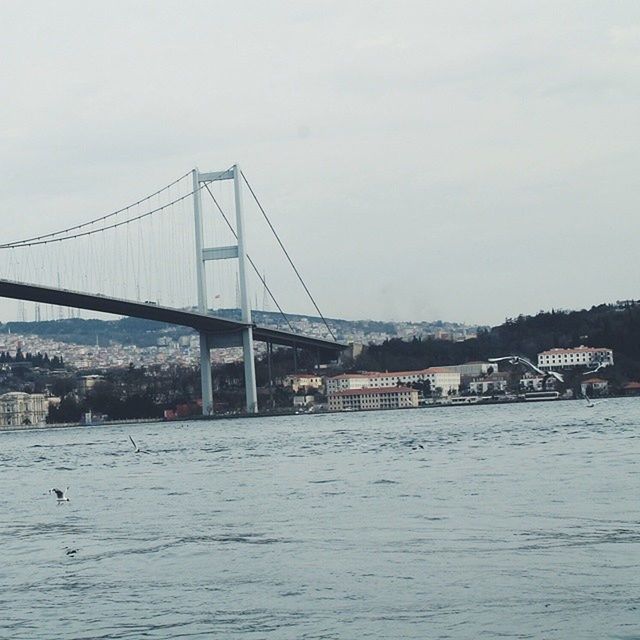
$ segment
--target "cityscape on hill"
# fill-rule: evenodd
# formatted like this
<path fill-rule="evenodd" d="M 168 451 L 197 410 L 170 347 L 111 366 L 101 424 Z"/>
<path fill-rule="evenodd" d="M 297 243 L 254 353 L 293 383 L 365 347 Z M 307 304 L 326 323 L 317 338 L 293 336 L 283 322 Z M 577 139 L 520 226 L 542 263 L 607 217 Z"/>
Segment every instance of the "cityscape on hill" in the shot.
<path fill-rule="evenodd" d="M 136 366 L 160 365 L 170 361 L 187 365 L 194 362 L 199 349 L 197 333 L 189 328 L 136 318 L 123 318 L 112 320 L 69 318 L 52 321 L 10 322 L 0 325 L 0 350 L 15 350 L 20 343 L 27 351 L 63 355 L 67 363 L 81 369 L 120 366 L 132 363 Z M 415 338 L 454 341 L 463 341 L 477 336 L 478 331 L 489 328 L 455 322 L 347 320 L 330 318 L 327 322 L 337 341 L 345 343 L 380 344 L 391 339 L 411 340 Z M 263 326 L 320 338 L 330 337 L 327 327 L 321 317 L 288 313 L 285 319 L 279 312 L 253 311 L 253 320 Z M 213 362 L 234 363 L 242 355 L 235 349 L 222 349 L 213 351 Z M 240 309 L 218 309 L 210 312 L 222 318 L 240 319 Z"/>

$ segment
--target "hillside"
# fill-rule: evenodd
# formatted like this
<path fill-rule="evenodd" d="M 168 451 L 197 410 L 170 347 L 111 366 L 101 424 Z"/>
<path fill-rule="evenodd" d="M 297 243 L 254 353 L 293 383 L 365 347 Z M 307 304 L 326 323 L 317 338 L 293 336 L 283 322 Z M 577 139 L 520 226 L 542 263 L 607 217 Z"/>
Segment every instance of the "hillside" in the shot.
<path fill-rule="evenodd" d="M 71 318 L 52 321 L 9 322 L 0 326 L 0 333 L 14 332 L 23 335 L 36 335 L 70 343 L 91 345 L 97 342 L 104 346 L 111 342 L 142 347 L 155 345 L 161 336 L 169 336 L 173 338 L 193 333 L 188 328 L 135 318 L 124 318 L 108 320 Z M 351 320 L 327 318 L 337 340 L 345 342 L 380 343 L 391 337 L 438 335 L 445 333 L 454 336 L 476 335 L 477 327 L 460 323 L 439 321 L 427 322 L 399 322 L 367 320 Z M 279 313 L 259 310 L 253 310 L 253 320 L 259 325 L 285 330 L 293 330 L 302 334 L 325 338 L 329 337 L 322 319 L 313 315 L 287 314 L 288 324 Z M 210 312 L 220 317 L 240 320 L 240 309 L 217 309 Z"/>

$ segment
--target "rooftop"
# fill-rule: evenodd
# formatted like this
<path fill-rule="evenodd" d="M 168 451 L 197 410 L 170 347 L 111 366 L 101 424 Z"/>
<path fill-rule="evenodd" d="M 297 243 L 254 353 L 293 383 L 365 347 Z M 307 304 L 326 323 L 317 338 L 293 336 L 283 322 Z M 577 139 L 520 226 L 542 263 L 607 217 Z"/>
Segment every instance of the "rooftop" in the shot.
<path fill-rule="evenodd" d="M 355 378 L 366 378 L 389 377 L 404 377 L 414 375 L 429 375 L 439 373 L 450 373 L 455 374 L 447 367 L 431 367 L 426 369 L 405 371 L 366 372 L 348 373 L 338 375 L 329 379 L 335 380 Z"/>
<path fill-rule="evenodd" d="M 543 351 L 537 355 L 555 355 L 562 354 L 581 353 L 599 351 L 604 351 L 611 352 L 611 349 L 603 347 L 589 347 L 581 345 L 581 346 L 573 348 L 555 348 Z"/>

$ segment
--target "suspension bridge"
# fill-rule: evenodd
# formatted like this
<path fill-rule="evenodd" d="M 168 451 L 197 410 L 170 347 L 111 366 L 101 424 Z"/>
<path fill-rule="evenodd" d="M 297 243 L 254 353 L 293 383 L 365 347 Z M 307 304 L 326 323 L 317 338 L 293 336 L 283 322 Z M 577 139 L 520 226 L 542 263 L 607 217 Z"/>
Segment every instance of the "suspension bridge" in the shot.
<path fill-rule="evenodd" d="M 268 359 L 275 345 L 314 350 L 319 356 L 334 357 L 347 346 L 337 342 L 330 327 L 246 176 L 237 164 L 223 171 L 201 172 L 196 168 L 150 194 L 126 206 L 75 225 L 9 242 L 0 245 L 0 267 L 7 277 L 0 280 L 0 297 L 35 303 L 36 319 L 41 319 L 42 305 L 53 316 L 63 308 L 136 317 L 193 328 L 199 333 L 202 411 L 205 416 L 213 414 L 211 350 L 217 348 L 242 347 L 247 413 L 258 412 L 254 341 L 266 342 Z M 256 262 L 247 250 L 247 236 L 243 198 L 245 189 L 249 192 L 278 248 L 326 328 L 326 337 L 305 335 L 294 328 Z M 259 287 L 277 309 L 287 329 L 259 326 L 252 321 L 251 285 L 255 293 Z M 220 316 L 210 309 L 211 289 L 217 307 L 239 307 L 241 316 L 238 320 Z"/>

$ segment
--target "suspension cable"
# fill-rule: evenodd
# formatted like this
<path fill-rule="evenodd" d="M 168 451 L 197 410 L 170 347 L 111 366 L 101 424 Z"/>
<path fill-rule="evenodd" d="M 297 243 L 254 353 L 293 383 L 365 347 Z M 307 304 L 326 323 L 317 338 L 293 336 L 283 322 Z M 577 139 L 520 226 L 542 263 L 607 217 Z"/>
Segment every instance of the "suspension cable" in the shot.
<path fill-rule="evenodd" d="M 102 232 L 120 227 L 142 219 L 164 210 L 190 197 L 195 193 L 203 189 L 204 184 L 196 189 L 170 202 L 151 210 L 132 218 L 100 228 L 58 238 L 53 238 L 38 240 L 32 242 L 28 242 L 0 245 L 0 249 L 14 249 L 39 245 L 51 244 L 93 235 Z"/>
<path fill-rule="evenodd" d="M 299 272 L 271 222 L 244 173 L 241 171 L 242 178 L 249 189 L 254 199 L 276 239 L 288 260 L 291 266 L 319 315 L 334 341 L 337 340 L 329 325 Z"/>
<path fill-rule="evenodd" d="M 285 321 L 293 333 L 295 331 L 288 317 L 282 309 L 275 297 L 266 283 L 266 280 L 261 276 L 257 267 L 249 255 L 247 253 L 247 259 L 251 265 L 260 280 Z M 238 238 L 237 234 L 223 210 L 209 187 L 210 186 L 205 182 L 205 187 L 230 230 L 236 239 Z"/>
<path fill-rule="evenodd" d="M 18 246 L 33 246 L 37 241 L 68 233 L 105 220 L 129 210 L 169 189 L 190 175 L 191 170 L 169 184 L 153 193 L 127 206 L 105 215 L 101 216 L 89 221 L 58 231 L 0 245 L 0 249 Z M 80 237 L 76 235 L 71 237 Z"/>

